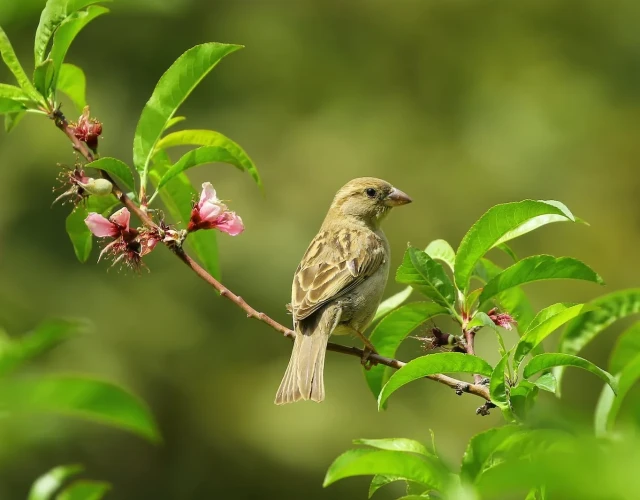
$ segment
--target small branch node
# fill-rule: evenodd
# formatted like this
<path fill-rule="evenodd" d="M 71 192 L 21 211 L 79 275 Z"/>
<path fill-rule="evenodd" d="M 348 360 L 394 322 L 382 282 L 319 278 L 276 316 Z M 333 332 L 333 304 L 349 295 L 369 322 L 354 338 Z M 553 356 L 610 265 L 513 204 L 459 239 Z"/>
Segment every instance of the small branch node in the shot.
<path fill-rule="evenodd" d="M 470 389 L 470 384 L 466 383 L 460 383 L 455 386 L 455 393 L 459 396 L 466 392 L 468 393 Z"/>
<path fill-rule="evenodd" d="M 476 409 L 476 415 L 485 416 L 491 415 L 490 414 L 490 409 L 495 408 L 496 408 L 496 405 L 489 401 L 488 400 L 485 404 L 481 406 Z"/>

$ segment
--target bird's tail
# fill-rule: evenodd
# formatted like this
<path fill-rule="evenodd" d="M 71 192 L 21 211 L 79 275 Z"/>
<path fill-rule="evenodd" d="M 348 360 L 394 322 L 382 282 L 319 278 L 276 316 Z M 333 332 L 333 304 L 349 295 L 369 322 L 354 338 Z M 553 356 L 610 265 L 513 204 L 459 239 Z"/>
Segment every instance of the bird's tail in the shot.
<path fill-rule="evenodd" d="M 323 376 L 325 356 L 329 335 L 318 329 L 307 333 L 296 329 L 296 336 L 289 364 L 276 395 L 275 404 L 283 404 L 310 399 L 317 402 L 323 401 L 325 396 Z"/>

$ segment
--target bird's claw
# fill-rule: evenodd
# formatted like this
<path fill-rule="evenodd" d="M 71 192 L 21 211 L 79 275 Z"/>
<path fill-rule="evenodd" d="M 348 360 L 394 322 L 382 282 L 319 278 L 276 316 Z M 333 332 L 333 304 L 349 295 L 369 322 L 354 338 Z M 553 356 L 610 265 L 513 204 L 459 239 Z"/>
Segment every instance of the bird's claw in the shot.
<path fill-rule="evenodd" d="M 366 370 L 370 370 L 374 366 L 378 363 L 369 357 L 373 354 L 377 354 L 376 350 L 369 347 L 365 346 L 361 358 L 361 363 Z"/>

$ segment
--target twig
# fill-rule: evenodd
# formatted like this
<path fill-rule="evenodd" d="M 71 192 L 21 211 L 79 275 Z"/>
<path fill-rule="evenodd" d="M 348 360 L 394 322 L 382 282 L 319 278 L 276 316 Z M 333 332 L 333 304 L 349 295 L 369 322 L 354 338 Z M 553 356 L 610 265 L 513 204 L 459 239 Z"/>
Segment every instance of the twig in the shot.
<path fill-rule="evenodd" d="M 223 296 L 235 304 L 246 313 L 248 318 L 253 318 L 265 323 L 286 337 L 293 338 L 295 334 L 292 330 L 279 323 L 264 313 L 258 311 L 252 307 L 243 299 L 235 294 L 212 276 L 186 253 L 183 248 L 170 241 L 166 246 L 194 272 Z M 489 390 L 476 379 L 476 383 L 472 384 L 441 374 L 437 374 L 425 377 L 462 392 L 467 392 L 483 398 L 490 402 Z M 140 209 L 117 185 L 113 178 L 106 171 L 100 171 L 102 177 L 110 181 L 113 185 L 113 193 L 122 204 L 131 212 L 135 214 L 146 227 L 153 229 L 158 227 L 145 211 Z M 95 156 L 87 146 L 77 138 L 71 129 L 67 120 L 59 111 L 54 111 L 51 116 L 57 126 L 70 140 L 75 150 L 89 162 L 95 161 Z M 399 360 L 371 353 L 368 358 L 373 363 L 387 366 L 397 370 L 407 364 Z M 364 351 L 358 348 L 329 343 L 326 350 L 353 356 L 362 359 Z M 465 331 L 468 346 L 472 346 L 469 353 L 473 354 L 473 335 L 470 343 Z"/>
<path fill-rule="evenodd" d="M 475 350 L 474 345 L 475 335 L 477 330 L 473 328 L 471 329 L 466 328 L 466 321 L 463 325 L 463 333 L 465 340 L 465 347 L 467 354 L 475 355 Z M 486 378 L 479 374 L 473 374 L 475 385 L 485 385 L 482 383 Z"/>
<path fill-rule="evenodd" d="M 50 116 L 54 121 L 55 125 L 69 138 L 75 151 L 82 155 L 89 163 L 95 160 L 95 156 L 88 146 L 77 138 L 73 132 L 67 120 L 59 110 L 55 110 Z M 150 228 L 157 228 L 157 226 L 150 217 L 135 204 L 117 185 L 115 181 L 107 172 L 100 170 L 101 176 L 111 182 L 113 186 L 113 193 L 116 198 L 142 221 L 144 225 Z"/>

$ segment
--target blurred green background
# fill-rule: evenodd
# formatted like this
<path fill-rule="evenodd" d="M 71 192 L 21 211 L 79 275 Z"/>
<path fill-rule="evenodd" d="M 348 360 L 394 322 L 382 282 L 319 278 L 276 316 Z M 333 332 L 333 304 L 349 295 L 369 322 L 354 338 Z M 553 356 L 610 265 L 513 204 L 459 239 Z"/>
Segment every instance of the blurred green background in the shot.
<path fill-rule="evenodd" d="M 578 257 L 599 271 L 608 286 L 552 282 L 526 288 L 537 308 L 558 301 L 584 301 L 611 290 L 639 285 L 640 207 L 640 140 L 640 3 L 635 0 L 525 1 L 281 1 L 130 0 L 111 3 L 112 13 L 93 22 L 73 44 L 68 60 L 85 69 L 92 114 L 105 123 L 100 153 L 130 162 L 132 140 L 138 116 L 161 73 L 187 48 L 205 41 L 241 43 L 247 48 L 225 59 L 182 107 L 189 128 L 213 128 L 240 142 L 256 163 L 266 184 L 263 196 L 248 176 L 224 164 L 204 167 L 190 174 L 197 185 L 208 179 L 246 222 L 247 231 L 237 238 L 219 235 L 224 283 L 258 309 L 285 323 L 292 273 L 323 218 L 334 192 L 350 178 L 367 175 L 385 178 L 414 197 L 413 204 L 393 212 L 386 225 L 396 268 L 407 242 L 424 247 L 432 238 L 447 238 L 455 248 L 470 225 L 492 204 L 528 198 L 561 200 L 592 226 L 556 224 L 513 242 L 517 254 L 547 253 Z M 403 389 L 380 414 L 355 359 L 330 353 L 327 358 L 325 403 L 276 407 L 271 403 L 289 358 L 290 343 L 217 296 L 163 248 L 146 260 L 152 272 L 138 276 L 108 268 L 107 263 L 77 263 L 63 226 L 68 207 L 50 207 L 57 163 L 75 162 L 67 140 L 44 118 L 29 115 L 11 135 L 0 133 L 0 325 L 17 335 L 49 316 L 87 317 L 96 325 L 93 333 L 60 346 L 30 371 L 88 372 L 122 383 L 144 398 L 157 416 L 165 441 L 157 448 L 127 433 L 70 419 L 45 417 L 3 420 L 0 429 L 0 499 L 24 499 L 31 480 L 58 463 L 85 463 L 89 476 L 113 482 L 112 498 L 128 500 L 152 499 L 267 498 L 290 499 L 365 498 L 367 478 L 349 480 L 321 489 L 326 466 L 357 437 L 409 437 L 427 441 L 433 428 L 440 453 L 456 466 L 469 437 L 502 421 L 497 412 L 483 419 L 473 414 L 480 401 L 428 382 Z M 30 66 L 34 32 L 44 0 L 0 0 L 0 20 L 25 66 Z M 587 421 L 601 387 L 595 376 L 570 371 L 561 403 L 544 394 L 543 411 L 569 413 Z M 584 356 L 604 365 L 615 333 L 611 330 L 586 350 Z M 478 353 L 497 361 L 493 334 L 479 337 Z M 405 359 L 420 352 L 413 340 L 401 352 Z M 401 289 L 391 278 L 386 295 Z M 0 81 L 9 81 L 8 71 L 1 69 Z M 378 498 L 400 493 L 392 488 Z"/>

